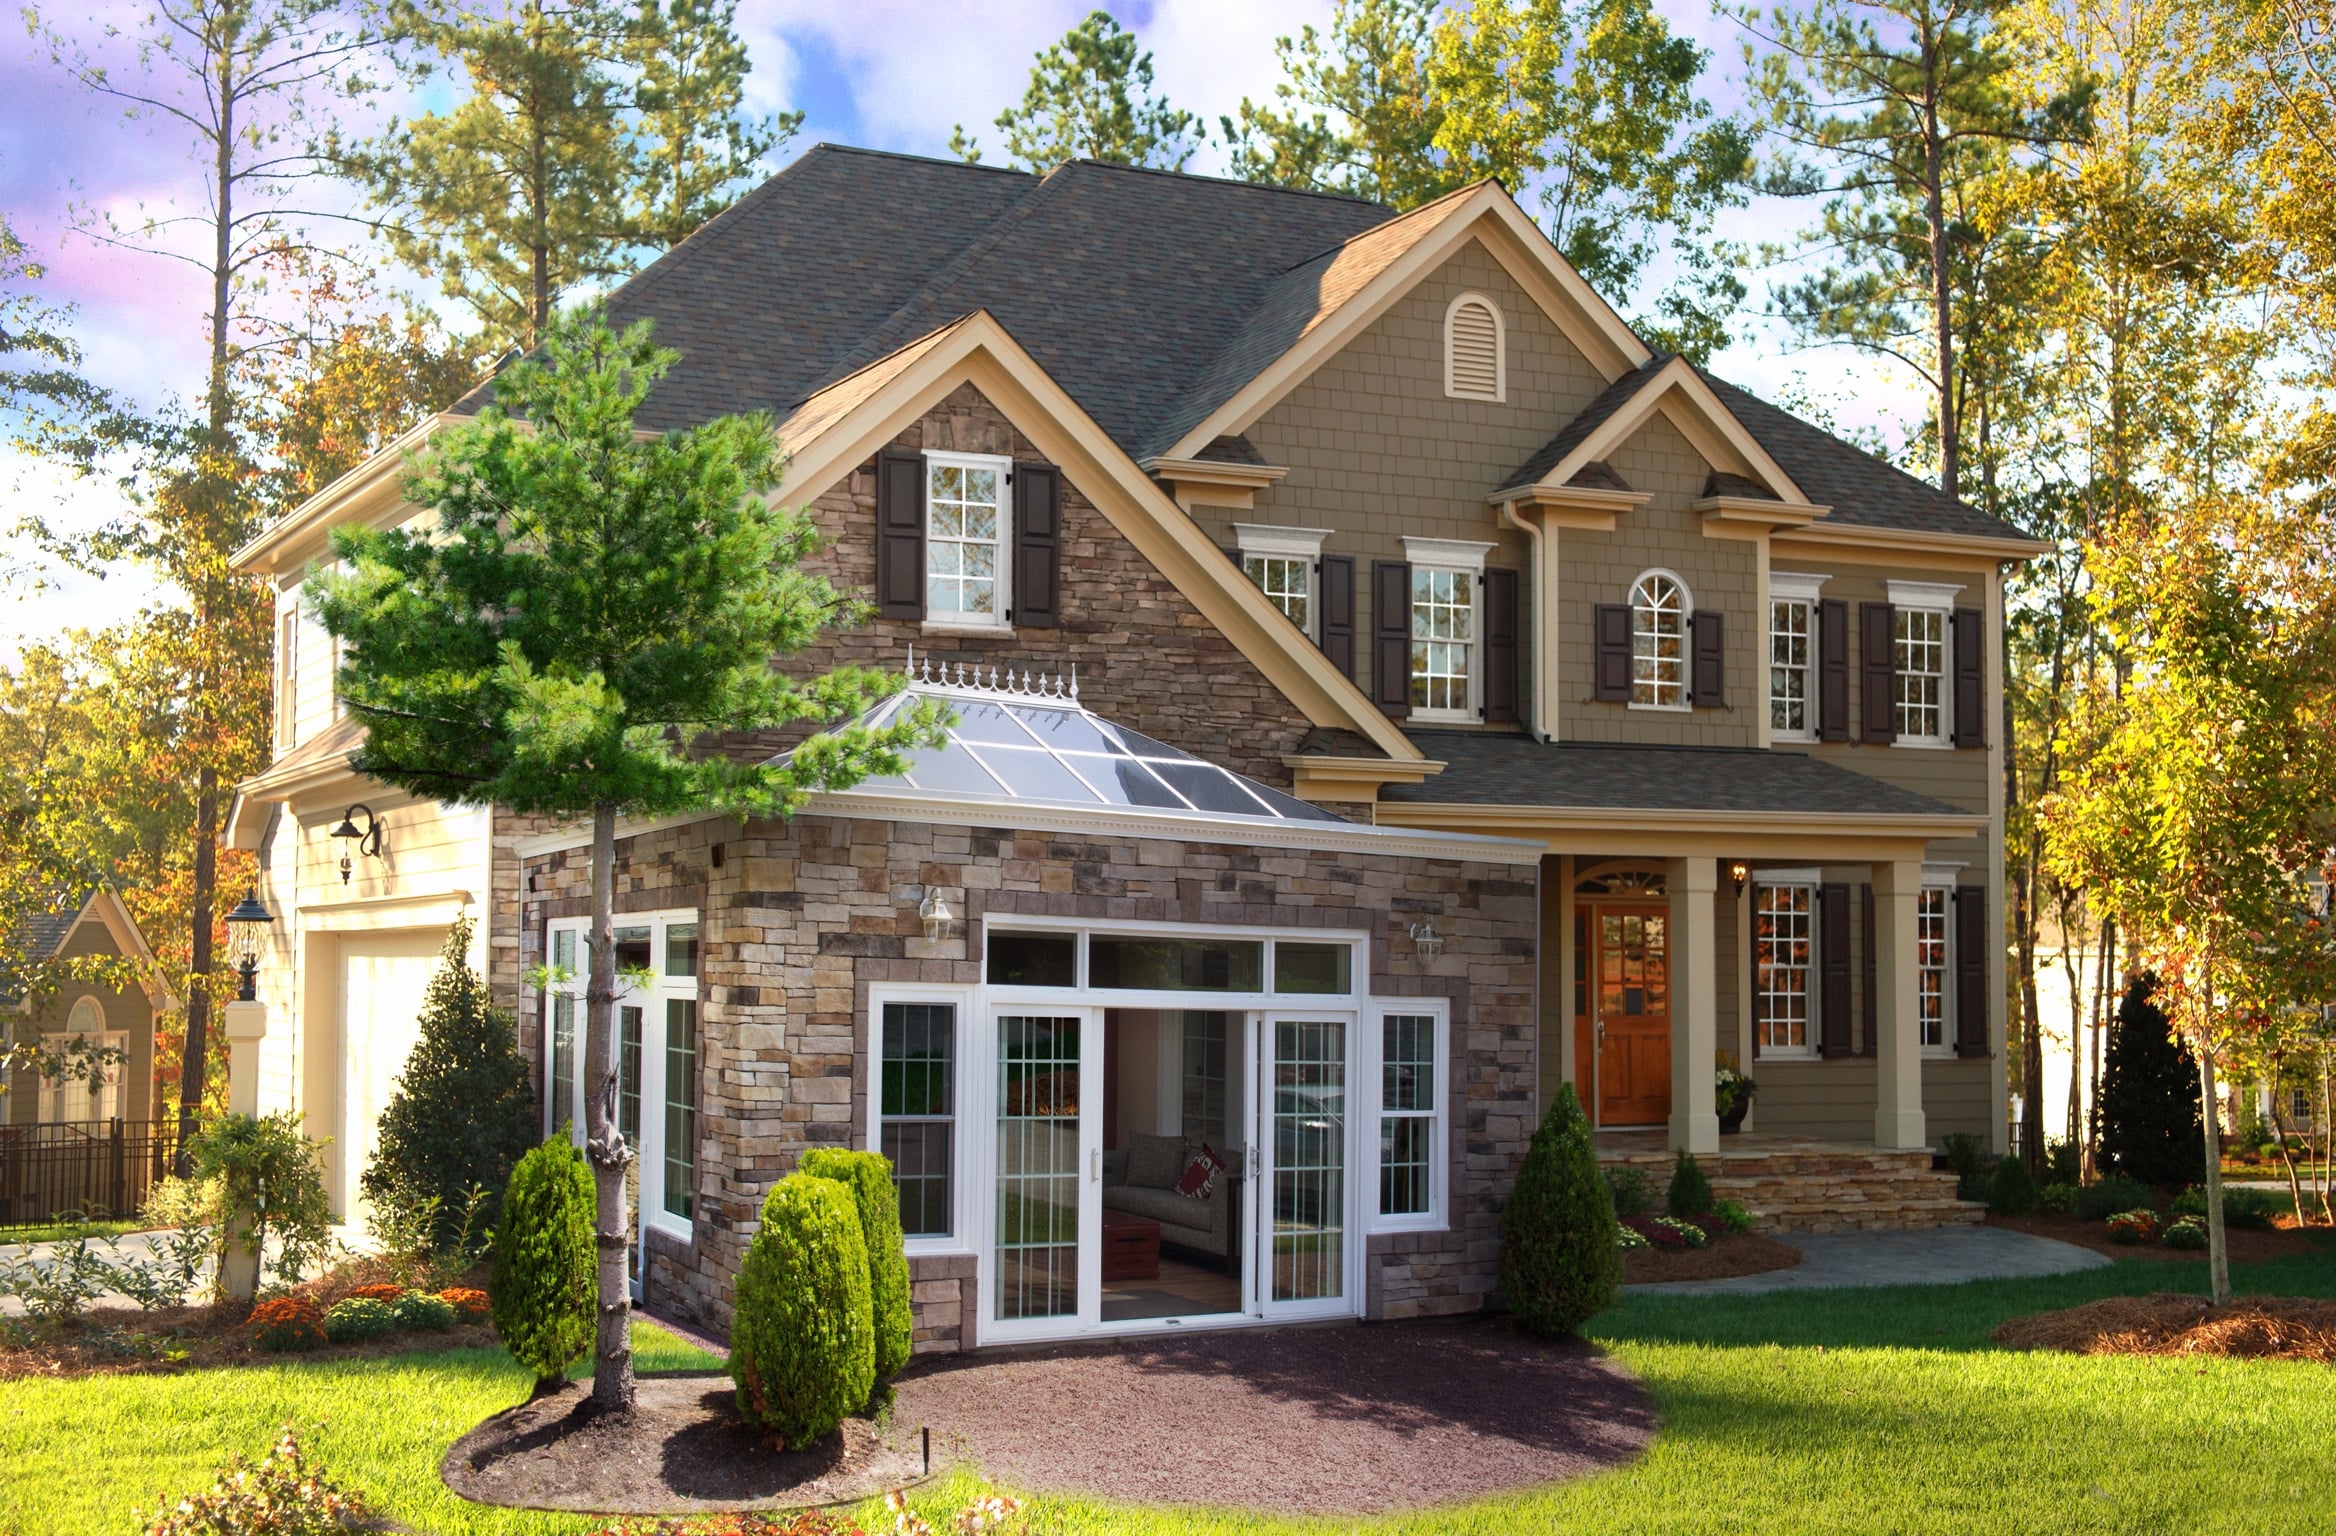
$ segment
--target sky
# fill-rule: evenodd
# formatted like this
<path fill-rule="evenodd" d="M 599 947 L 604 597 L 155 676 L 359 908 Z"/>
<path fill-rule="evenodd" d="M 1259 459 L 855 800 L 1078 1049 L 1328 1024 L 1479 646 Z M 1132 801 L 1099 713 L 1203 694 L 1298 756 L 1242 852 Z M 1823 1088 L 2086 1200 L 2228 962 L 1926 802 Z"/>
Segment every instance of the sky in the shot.
<path fill-rule="evenodd" d="M 109 247 L 86 232 L 93 216 L 133 228 L 157 219 L 162 246 L 199 258 L 196 226 L 167 222 L 205 209 L 201 169 L 162 118 L 125 118 L 120 105 L 73 84 L 38 37 L 0 50 L 0 205 L 46 269 L 41 297 L 73 306 L 91 377 L 148 405 L 191 396 L 202 383 L 205 279 L 197 262 Z M 804 110 L 808 121 L 778 163 L 822 140 L 942 156 L 957 123 L 994 145 L 990 121 L 1026 87 L 1033 55 L 1077 22 L 1094 0 L 851 0 L 739 0 L 739 25 L 753 61 L 749 102 L 761 111 Z M 1267 99 L 1280 76 L 1273 40 L 1329 21 L 1330 0 L 1158 0 L 1109 7 L 1153 55 L 1157 89 L 1212 125 L 1245 97 Z M 40 581 L 14 601 L 0 600 L 0 656 L 66 627 L 116 623 L 162 595 L 142 571 L 115 571 L 102 580 L 54 566 L 4 531 L 29 514 L 63 527 L 91 526 L 120 510 L 120 495 L 110 480 L 74 481 L 39 463 L 0 449 L 0 568 L 43 564 Z M 1844 425 L 1878 425 L 1894 441 L 1920 406 L 1907 386 L 1838 351 L 1792 352 L 1781 336 L 1757 328 L 1714 361 L 1717 371 L 1763 393 L 1791 387 L 1832 403 Z M 1707 94 L 1723 110 L 1737 101 L 1741 43 L 1733 23 L 1712 13 L 1707 0 L 1656 0 L 1674 28 L 1712 51 Z M 70 17 L 49 13 L 120 79 L 131 78 L 132 51 L 124 39 L 146 8 L 123 0 L 85 0 Z M 393 85 L 340 115 L 357 132 L 400 112 L 447 104 L 445 81 Z M 1740 240 L 1781 240 L 1808 218 L 1809 209 L 1763 200 L 1730 216 L 1721 233 Z M 299 201 L 321 221 L 354 208 L 348 189 L 323 183 L 303 191 Z M 1188 168 L 1205 174 L 1222 169 L 1222 148 L 1210 143 Z"/>

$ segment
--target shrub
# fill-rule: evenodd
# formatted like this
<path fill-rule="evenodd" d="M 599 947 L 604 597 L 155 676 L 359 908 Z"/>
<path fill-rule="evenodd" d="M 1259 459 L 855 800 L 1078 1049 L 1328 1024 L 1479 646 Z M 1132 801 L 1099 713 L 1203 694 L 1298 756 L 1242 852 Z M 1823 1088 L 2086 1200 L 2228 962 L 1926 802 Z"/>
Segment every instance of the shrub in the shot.
<path fill-rule="evenodd" d="M 2067 1139 L 2056 1139 L 2047 1141 L 2041 1180 L 2047 1186 L 2055 1183 L 2073 1186 L 2081 1183 L 2081 1149 L 2077 1142 Z"/>
<path fill-rule="evenodd" d="M 468 960 L 474 924 L 465 917 L 451 925 L 440 962 L 422 998 L 418 1037 L 381 1117 L 376 1147 L 360 1181 L 363 1192 L 375 1208 L 400 1214 L 431 1253 L 445 1253 L 464 1241 L 466 1200 L 473 1188 L 487 1190 L 485 1207 L 472 1214 L 477 1234 L 491 1229 L 499 1214 L 496 1196 L 536 1137 L 537 1109 L 511 1015 L 496 1003 Z"/>
<path fill-rule="evenodd" d="M 2180 1186 L 2205 1176 L 2197 1065 L 2186 1045 L 2175 1039 L 2166 1016 L 2150 1000 L 2156 988 L 2156 978 L 2144 975 L 2128 986 L 2106 1048 L 2099 1106 L 2101 1164 L 2104 1170 L 2154 1186 Z"/>
<path fill-rule="evenodd" d="M 847 1185 L 854 1193 L 869 1257 L 871 1297 L 875 1330 L 875 1370 L 878 1381 L 887 1380 L 909 1362 L 913 1338 L 910 1276 L 905 1254 L 897 1191 L 890 1160 L 877 1152 L 822 1148 L 805 1152 L 799 1171 Z"/>
<path fill-rule="evenodd" d="M 249 1335 L 255 1347 L 268 1352 L 291 1352 L 319 1347 L 327 1342 L 324 1316 L 313 1302 L 303 1297 L 286 1295 L 263 1300 L 253 1310 L 248 1320 Z"/>
<path fill-rule="evenodd" d="M 1650 1209 L 1653 1203 L 1652 1179 L 1644 1169 L 1629 1165 L 1621 1165 L 1605 1170 L 1604 1176 L 1610 1189 L 1613 1209 L 1618 1218 L 1641 1214 Z"/>
<path fill-rule="evenodd" d="M 1621 1277 L 1611 1190 L 1598 1169 L 1590 1128 L 1571 1085 L 1561 1085 L 1525 1156 L 1516 1183 L 1502 1211 L 1497 1283 L 1520 1327 L 1544 1336 L 1567 1334 L 1613 1303 Z"/>
<path fill-rule="evenodd" d="M 2135 1208 L 2155 1208 L 2155 1193 L 2151 1188 L 2131 1178 L 2112 1176 L 2077 1190 L 2074 1202 L 2075 1215 L 2088 1222 L 2104 1220 L 2117 1213 Z"/>
<path fill-rule="evenodd" d="M 390 1304 L 397 1327 L 421 1331 L 445 1332 L 454 1326 L 457 1311 L 451 1304 L 437 1295 L 421 1292 L 411 1292 Z"/>
<path fill-rule="evenodd" d="M 69 1236 L 55 1244 L 44 1258 L 28 1244 L 0 1254 L 0 1297 L 15 1297 L 29 1315 L 52 1323 L 75 1317 L 110 1288 L 109 1265 L 90 1247 L 96 1229 L 86 1221 L 75 1217 L 67 1222 Z"/>
<path fill-rule="evenodd" d="M 2068 1182 L 2052 1182 L 2042 1186 L 2038 1193 L 2037 1205 L 2041 1209 L 2065 1214 L 2073 1212 L 2078 1191 L 2075 1184 Z"/>
<path fill-rule="evenodd" d="M 817 1443 L 868 1402 L 875 1387 L 875 1328 L 866 1245 L 856 1201 L 847 1185 L 797 1172 L 773 1185 L 737 1279 L 730 1369 L 743 1415 L 775 1437 L 783 1450 Z"/>
<path fill-rule="evenodd" d="M 1732 1200 L 1719 1200 L 1713 1205 L 1712 1215 L 1723 1229 L 1733 1235 L 1749 1234 L 1754 1228 L 1755 1223 L 1753 1215 L 1747 1207 L 1740 1202 Z"/>
<path fill-rule="evenodd" d="M 2111 1240 L 2122 1244 L 2141 1244 L 2155 1240 L 2158 1234 L 2158 1219 L 2154 1209 L 2139 1208 L 2114 1214 L 2107 1219 L 2108 1233 Z"/>
<path fill-rule="evenodd" d="M 273 1272 L 278 1280 L 298 1284 L 310 1266 L 322 1260 L 331 1248 L 332 1209 L 324 1188 L 320 1144 L 303 1134 L 298 1112 L 285 1111 L 263 1117 L 229 1114 L 211 1120 L 187 1146 L 197 1180 L 218 1180 L 218 1244 L 222 1260 L 234 1225 L 246 1224 L 242 1241 L 251 1253 L 276 1253 Z"/>
<path fill-rule="evenodd" d="M 2023 1217 L 2032 1213 L 2038 1204 L 2039 1189 L 2023 1158 L 2014 1153 L 1999 1160 L 1988 1183 L 1987 1200 L 1991 1210 L 2013 1217 Z"/>
<path fill-rule="evenodd" d="M 451 1287 L 438 1293 L 439 1298 L 447 1302 L 454 1312 L 457 1321 L 467 1324 L 487 1320 L 491 1315 L 490 1298 L 486 1292 L 466 1287 Z"/>
<path fill-rule="evenodd" d="M 2162 1240 L 2165 1246 L 2179 1250 L 2196 1251 L 2209 1248 L 2209 1233 L 2200 1219 L 2191 1217 L 2183 1217 L 2171 1223 L 2164 1231 Z"/>
<path fill-rule="evenodd" d="M 391 1332 L 399 1325 L 398 1312 L 389 1304 L 375 1299 L 351 1297 L 336 1302 L 324 1312 L 324 1326 L 327 1338 L 337 1344 L 364 1342 Z"/>
<path fill-rule="evenodd" d="M 404 1286 L 394 1283 L 383 1282 L 358 1286 L 346 1293 L 349 1298 L 373 1300 L 388 1303 L 396 1303 L 408 1294 Z"/>
<path fill-rule="evenodd" d="M 1656 1215 L 1649 1219 L 1658 1230 L 1666 1230 L 1676 1234 L 1683 1246 L 1690 1249 L 1700 1249 L 1706 1246 L 1709 1236 L 1701 1225 L 1684 1218 L 1665 1215 Z"/>
<path fill-rule="evenodd" d="M 1642 1250 L 1650 1246 L 1648 1238 L 1630 1226 L 1617 1224 L 1617 1246 L 1621 1251 Z"/>
<path fill-rule="evenodd" d="M 2290 1208 L 2289 1199 L 2272 1191 L 2229 1187 L 2223 1189 L 2223 1213 L 2226 1226 L 2270 1231 L 2274 1219 L 2279 1213 Z"/>
<path fill-rule="evenodd" d="M 563 1132 L 527 1153 L 513 1172 L 503 1205 L 490 1290 L 494 1326 L 515 1360 L 535 1373 L 539 1386 L 562 1382 L 567 1365 L 593 1341 L 596 1296 L 595 1190 L 585 1158 Z"/>
<path fill-rule="evenodd" d="M 1948 1168 L 1957 1175 L 1957 1198 L 1968 1200 L 1982 1200 L 1987 1198 L 1986 1181 L 1986 1154 L 1983 1140 L 1973 1133 L 1959 1132 L 1943 1135 L 1940 1140 L 1941 1154 Z"/>
<path fill-rule="evenodd" d="M 147 1536 L 340 1536 L 368 1515 L 359 1495 L 342 1490 L 307 1462 L 289 1426 L 256 1466 L 237 1456 L 208 1492 L 188 1496 L 150 1516 Z"/>
<path fill-rule="evenodd" d="M 1681 1150 L 1677 1155 L 1667 1194 L 1667 1209 L 1671 1216 L 1686 1219 L 1694 1219 L 1709 1214 L 1713 1206 L 1713 1194 L 1708 1180 L 1691 1154 Z"/>

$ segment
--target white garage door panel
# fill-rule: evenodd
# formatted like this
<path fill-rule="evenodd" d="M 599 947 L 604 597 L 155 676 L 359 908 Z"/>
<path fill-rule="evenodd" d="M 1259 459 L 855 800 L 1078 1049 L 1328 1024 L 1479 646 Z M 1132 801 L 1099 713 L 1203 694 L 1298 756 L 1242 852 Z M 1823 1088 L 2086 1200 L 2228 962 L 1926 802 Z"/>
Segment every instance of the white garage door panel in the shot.
<path fill-rule="evenodd" d="M 446 938 L 443 931 L 424 931 L 346 936 L 341 941 L 342 1021 L 343 1033 L 340 1142 L 344 1180 L 341 1208 L 349 1220 L 359 1220 L 358 1182 L 374 1151 L 379 1120 L 419 1034 L 418 1017 L 424 993 Z"/>

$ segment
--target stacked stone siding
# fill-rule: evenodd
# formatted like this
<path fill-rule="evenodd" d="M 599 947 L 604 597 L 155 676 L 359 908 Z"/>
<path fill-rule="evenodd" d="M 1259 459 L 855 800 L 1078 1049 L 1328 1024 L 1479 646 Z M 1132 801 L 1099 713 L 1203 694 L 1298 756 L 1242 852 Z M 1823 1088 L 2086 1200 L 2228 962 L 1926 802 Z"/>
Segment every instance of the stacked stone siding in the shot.
<path fill-rule="evenodd" d="M 1371 1237 L 1366 1297 L 1371 1317 L 1402 1317 L 1477 1309 L 1492 1290 L 1500 1206 L 1533 1125 L 1536 876 L 1531 867 L 809 816 L 787 823 L 710 820 L 646 833 L 619 843 L 618 911 L 697 907 L 701 916 L 699 1209 L 693 1241 L 652 1245 L 649 1297 L 718 1330 L 730 1325 L 732 1285 L 766 1192 L 812 1146 L 865 1144 L 869 1079 L 865 1026 L 871 984 L 974 983 L 985 923 L 1021 913 L 1128 923 L 1171 922 L 1360 930 L 1369 934 L 1371 994 L 1446 998 L 1451 1014 L 1449 1230 Z M 978 1301 L 970 1256 L 917 1260 L 914 1264 L 918 1349 L 962 1348 Z M 526 960 L 539 959 L 545 921 L 588 912 L 589 853 L 579 849 L 530 862 L 524 875 Z M 939 889 L 965 921 L 941 940 L 925 939 L 916 909 L 927 889 Z M 1406 933 L 1423 916 L 1448 937 L 1441 956 L 1416 957 Z"/>

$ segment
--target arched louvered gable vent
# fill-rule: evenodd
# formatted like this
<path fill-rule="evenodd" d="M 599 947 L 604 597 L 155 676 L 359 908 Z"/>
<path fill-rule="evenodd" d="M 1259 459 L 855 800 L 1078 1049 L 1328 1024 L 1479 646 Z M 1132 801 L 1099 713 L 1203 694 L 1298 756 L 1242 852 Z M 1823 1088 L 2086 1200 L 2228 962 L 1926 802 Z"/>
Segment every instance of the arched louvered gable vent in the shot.
<path fill-rule="evenodd" d="M 1505 365 L 1503 328 L 1499 310 L 1482 294 L 1468 293 L 1456 298 L 1447 311 L 1445 337 L 1446 392 L 1451 397 L 1499 401 L 1505 399 Z"/>

